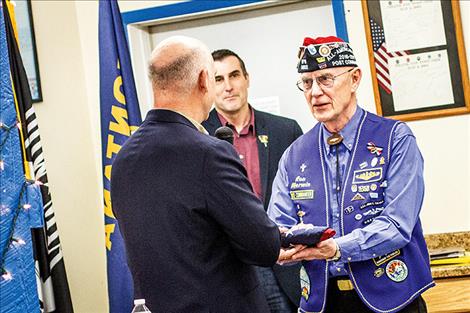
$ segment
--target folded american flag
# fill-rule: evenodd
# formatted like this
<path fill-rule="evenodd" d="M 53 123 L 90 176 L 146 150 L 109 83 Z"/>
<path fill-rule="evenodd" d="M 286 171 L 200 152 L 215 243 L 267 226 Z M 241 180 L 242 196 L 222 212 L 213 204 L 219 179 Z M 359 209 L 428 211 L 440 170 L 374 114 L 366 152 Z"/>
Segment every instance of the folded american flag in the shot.
<path fill-rule="evenodd" d="M 315 226 L 312 224 L 307 224 L 301 223 L 296 225 L 290 229 L 286 232 L 281 234 L 281 245 L 283 248 L 287 248 L 293 245 L 299 244 L 309 246 L 314 246 L 318 243 L 324 240 L 328 239 L 332 237 L 336 234 L 335 230 L 325 226 Z"/>

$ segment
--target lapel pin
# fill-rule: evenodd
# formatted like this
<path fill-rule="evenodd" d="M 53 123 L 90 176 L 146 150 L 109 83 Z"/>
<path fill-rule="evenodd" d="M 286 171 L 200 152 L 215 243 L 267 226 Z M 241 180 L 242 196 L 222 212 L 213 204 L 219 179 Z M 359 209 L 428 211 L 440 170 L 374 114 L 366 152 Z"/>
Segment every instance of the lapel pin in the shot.
<path fill-rule="evenodd" d="M 377 146 L 372 142 L 368 142 L 367 145 L 367 149 L 371 152 L 369 153 L 376 154 L 378 156 L 380 156 L 382 154 L 383 148 Z"/>
<path fill-rule="evenodd" d="M 258 138 L 259 139 L 261 143 L 263 143 L 266 148 L 268 144 L 269 139 L 268 136 L 269 135 L 259 135 Z"/>
<path fill-rule="evenodd" d="M 383 157 L 380 158 L 380 163 L 378 164 L 383 165 L 385 164 L 385 158 Z"/>
<path fill-rule="evenodd" d="M 358 193 L 357 192 L 351 200 L 352 201 L 365 200 L 365 198 L 360 194 Z"/>

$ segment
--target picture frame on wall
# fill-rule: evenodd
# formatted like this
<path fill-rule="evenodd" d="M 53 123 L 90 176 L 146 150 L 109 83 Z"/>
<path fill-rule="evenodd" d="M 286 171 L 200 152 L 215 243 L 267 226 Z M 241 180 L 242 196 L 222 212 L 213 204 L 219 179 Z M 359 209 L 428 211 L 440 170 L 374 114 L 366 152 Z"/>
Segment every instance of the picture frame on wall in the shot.
<path fill-rule="evenodd" d="M 31 1 L 15 1 L 14 4 L 15 17 L 17 26 L 20 52 L 27 76 L 31 93 L 33 103 L 42 102 L 43 100 L 42 96 L 41 83 L 39 72 L 39 67 L 36 46 L 33 18 L 32 14 Z"/>
<path fill-rule="evenodd" d="M 368 1 L 362 0 L 364 19 L 377 113 L 386 117 L 408 121 L 470 113 L 470 88 L 467 64 L 462 31 L 459 2 L 443 0 L 434 1 L 412 0 L 394 0 Z"/>

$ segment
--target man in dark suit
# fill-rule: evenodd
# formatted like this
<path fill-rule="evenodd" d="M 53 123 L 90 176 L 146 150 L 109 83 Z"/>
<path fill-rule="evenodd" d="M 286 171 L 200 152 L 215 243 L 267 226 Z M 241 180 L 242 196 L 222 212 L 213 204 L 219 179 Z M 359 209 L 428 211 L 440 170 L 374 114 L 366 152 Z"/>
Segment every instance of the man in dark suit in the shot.
<path fill-rule="evenodd" d="M 234 145 L 240 158 L 247 170 L 249 180 L 255 193 L 264 203 L 265 210 L 267 209 L 271 193 L 272 183 L 277 171 L 279 160 L 287 147 L 297 138 L 302 135 L 302 130 L 296 121 L 286 118 L 255 110 L 248 103 L 249 75 L 242 59 L 234 51 L 223 49 L 212 52 L 215 63 L 216 94 L 215 109 L 211 111 L 208 120 L 202 123 L 210 134 L 214 135 L 216 129 L 222 125 L 231 127 L 234 132 Z M 257 272 L 263 286 L 263 289 L 272 313 L 286 313 L 297 312 L 301 293 L 299 276 L 300 264 L 287 266 L 276 265 L 271 268 L 258 267 Z"/>
<path fill-rule="evenodd" d="M 208 135 L 200 124 L 207 117 L 214 98 L 215 90 L 213 61 L 207 47 L 197 40 L 179 36 L 162 41 L 152 53 L 149 70 L 153 88 L 155 109 L 151 110 L 141 126 L 122 147 L 113 164 L 111 185 L 113 208 L 125 242 L 130 269 L 133 276 L 136 298 L 145 298 L 147 305 L 153 313 L 210 312 L 270 312 L 252 265 L 271 266 L 276 262 L 280 251 L 280 234 L 278 228 L 268 218 L 261 203 L 253 193 L 245 174 L 245 170 L 232 146 L 228 143 Z"/>

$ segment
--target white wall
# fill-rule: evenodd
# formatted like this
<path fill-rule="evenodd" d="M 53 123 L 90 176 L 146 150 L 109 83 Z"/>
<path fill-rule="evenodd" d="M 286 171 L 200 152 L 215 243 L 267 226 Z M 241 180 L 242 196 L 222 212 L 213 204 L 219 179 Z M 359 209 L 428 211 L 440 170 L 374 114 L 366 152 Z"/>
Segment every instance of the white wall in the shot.
<path fill-rule="evenodd" d="M 50 186 L 72 299 L 76 312 L 107 312 L 107 301 L 103 220 L 103 212 L 100 195 L 99 172 L 96 171 L 99 158 L 94 142 L 98 134 L 92 124 L 86 84 L 85 69 L 95 64 L 85 65 L 82 53 L 75 3 L 66 1 L 33 1 L 32 6 L 43 96 L 44 101 L 35 105 L 49 178 Z M 96 23 L 97 18 L 89 20 L 94 12 L 90 11 L 86 20 Z M 98 103 L 94 102 L 94 110 L 98 110 Z M 97 56 L 97 50 L 92 52 Z"/>

